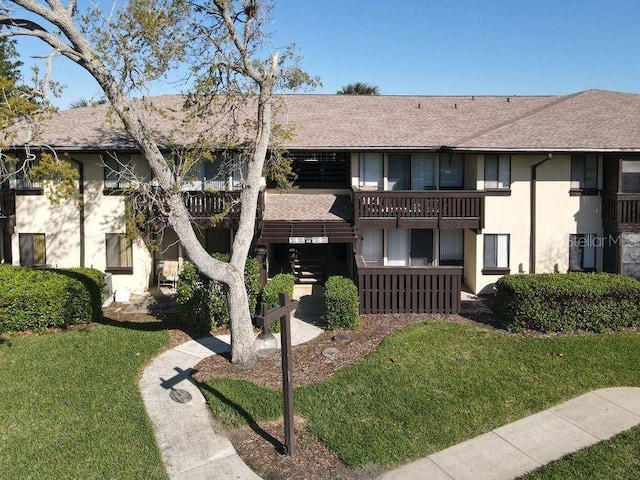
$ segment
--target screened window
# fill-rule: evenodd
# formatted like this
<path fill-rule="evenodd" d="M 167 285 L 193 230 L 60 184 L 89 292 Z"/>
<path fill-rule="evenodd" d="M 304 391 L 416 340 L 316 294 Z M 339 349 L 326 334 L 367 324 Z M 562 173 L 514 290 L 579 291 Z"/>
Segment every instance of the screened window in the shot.
<path fill-rule="evenodd" d="M 510 180 L 511 174 L 510 170 L 511 166 L 511 160 L 510 155 L 504 154 L 487 154 L 485 157 L 485 189 L 510 189 Z"/>
<path fill-rule="evenodd" d="M 621 163 L 622 179 L 622 193 L 640 193 L 640 161 L 627 161 L 623 160 Z"/>
<path fill-rule="evenodd" d="M 508 273 L 509 269 L 509 248 L 510 238 L 509 234 L 486 234 L 483 236 L 484 242 L 484 263 L 483 273 L 488 274 L 496 273 L 497 274 L 501 274 Z"/>
<path fill-rule="evenodd" d="M 436 187 L 436 154 L 430 153 L 424 154 L 413 154 L 411 157 L 411 188 L 414 190 L 434 190 Z"/>
<path fill-rule="evenodd" d="M 464 156 L 461 154 L 449 153 L 449 154 L 440 154 L 440 166 L 439 170 L 440 182 L 440 189 L 460 189 L 464 188 Z"/>
<path fill-rule="evenodd" d="M 387 261 L 386 265 L 393 266 L 405 266 L 409 264 L 410 242 L 410 230 L 404 229 L 387 229 Z"/>
<path fill-rule="evenodd" d="M 126 189 L 130 187 L 132 178 L 132 167 L 130 155 L 126 154 L 120 154 L 110 153 L 102 156 L 104 180 L 104 189 L 109 191 Z"/>
<path fill-rule="evenodd" d="M 580 190 L 587 193 L 591 192 L 593 193 L 597 192 L 598 186 L 598 160 L 596 154 L 581 154 L 579 155 L 572 155 L 571 160 L 571 188 L 574 190 Z"/>
<path fill-rule="evenodd" d="M 41 266 L 46 265 L 46 237 L 44 233 L 19 233 L 20 266 Z"/>
<path fill-rule="evenodd" d="M 106 271 L 116 273 L 132 273 L 133 271 L 132 241 L 123 234 L 117 233 L 109 233 L 105 235 L 106 249 Z"/>

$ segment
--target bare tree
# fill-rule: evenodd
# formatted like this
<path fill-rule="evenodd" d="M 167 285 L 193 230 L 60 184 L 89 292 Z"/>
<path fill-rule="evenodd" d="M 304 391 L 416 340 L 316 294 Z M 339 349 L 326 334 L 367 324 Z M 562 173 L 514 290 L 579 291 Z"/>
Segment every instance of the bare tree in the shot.
<path fill-rule="evenodd" d="M 0 37 L 25 35 L 38 38 L 59 54 L 68 58 L 88 71 L 101 87 L 113 110 L 149 164 L 156 185 L 148 201 L 154 201 L 178 236 L 189 258 L 204 275 L 226 284 L 232 332 L 232 360 L 246 365 L 255 361 L 254 338 L 243 273 L 253 236 L 260 182 L 272 132 L 272 104 L 274 93 L 278 87 L 295 87 L 312 80 L 297 68 L 290 49 L 280 56 L 277 52 L 260 61 L 259 55 L 265 47 L 266 34 L 264 27 L 270 7 L 261 0 L 129 0 L 124 6 L 114 3 L 108 11 L 101 9 L 99 1 L 85 11 L 73 0 L 65 4 L 58 0 L 5 0 L 0 9 L 0 22 L 7 27 Z M 247 174 L 240 198 L 242 209 L 229 263 L 211 258 L 198 240 L 181 192 L 181 181 L 189 170 L 189 161 L 177 161 L 164 157 L 161 146 L 179 140 L 159 137 L 145 103 L 132 100 L 136 93 L 144 92 L 151 82 L 160 80 L 186 63 L 191 87 L 187 105 L 190 120 L 200 119 L 200 130 L 182 142 L 198 145 L 210 123 L 201 120 L 210 114 L 228 128 L 218 129 L 227 133 L 215 138 L 243 151 L 247 162 Z M 243 125 L 237 124 L 240 110 L 247 114 Z M 209 148 L 210 144 L 200 142 L 199 148 Z"/>

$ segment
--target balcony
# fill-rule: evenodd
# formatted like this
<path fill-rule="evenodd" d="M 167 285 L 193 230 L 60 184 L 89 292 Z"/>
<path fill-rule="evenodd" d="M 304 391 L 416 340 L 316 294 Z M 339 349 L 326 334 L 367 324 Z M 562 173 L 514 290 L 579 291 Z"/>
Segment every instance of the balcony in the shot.
<path fill-rule="evenodd" d="M 200 191 L 194 191 L 184 192 L 184 198 L 185 204 L 195 223 L 210 223 L 213 217 L 222 216 L 221 220 L 225 222 L 237 222 L 239 218 L 241 209 L 240 198 L 241 191 L 238 190 L 234 191 L 214 191 L 210 192 Z M 264 190 L 260 190 L 257 208 L 257 219 L 261 219 L 264 208 Z"/>
<path fill-rule="evenodd" d="M 463 267 L 457 266 L 423 267 L 407 266 L 403 267 L 393 266 L 368 266 L 360 255 L 355 256 L 361 313 L 366 314 L 409 313 L 459 313 L 460 307 Z"/>
<path fill-rule="evenodd" d="M 472 191 L 372 191 L 355 190 L 354 198 L 355 224 L 363 228 L 371 227 L 388 228 L 467 228 L 481 230 L 484 225 L 484 192 Z"/>
<path fill-rule="evenodd" d="M 623 231 L 640 231 L 640 193 L 603 193 L 602 198 L 602 216 L 604 225 L 609 229 L 620 232 Z"/>

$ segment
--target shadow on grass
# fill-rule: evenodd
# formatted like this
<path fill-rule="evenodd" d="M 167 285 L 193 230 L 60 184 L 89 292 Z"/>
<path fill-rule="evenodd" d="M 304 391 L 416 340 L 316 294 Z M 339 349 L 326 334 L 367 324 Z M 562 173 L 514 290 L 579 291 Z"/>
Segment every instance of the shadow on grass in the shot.
<path fill-rule="evenodd" d="M 206 383 L 197 383 L 200 389 L 208 392 L 214 396 L 220 401 L 235 410 L 246 422 L 251 429 L 258 435 L 274 446 L 277 452 L 281 454 L 285 454 L 285 446 L 282 442 L 264 430 L 255 420 L 243 407 L 231 400 L 223 394 Z"/>

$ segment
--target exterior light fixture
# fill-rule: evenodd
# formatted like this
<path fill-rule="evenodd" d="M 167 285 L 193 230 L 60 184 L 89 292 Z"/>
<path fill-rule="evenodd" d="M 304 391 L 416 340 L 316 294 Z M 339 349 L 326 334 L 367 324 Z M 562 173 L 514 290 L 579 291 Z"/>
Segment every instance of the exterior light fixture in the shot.
<path fill-rule="evenodd" d="M 277 339 L 275 337 L 272 333 L 268 331 L 267 327 L 264 327 L 262 332 L 256 337 L 254 344 L 256 355 L 260 358 L 270 358 L 274 356 L 278 349 Z"/>

